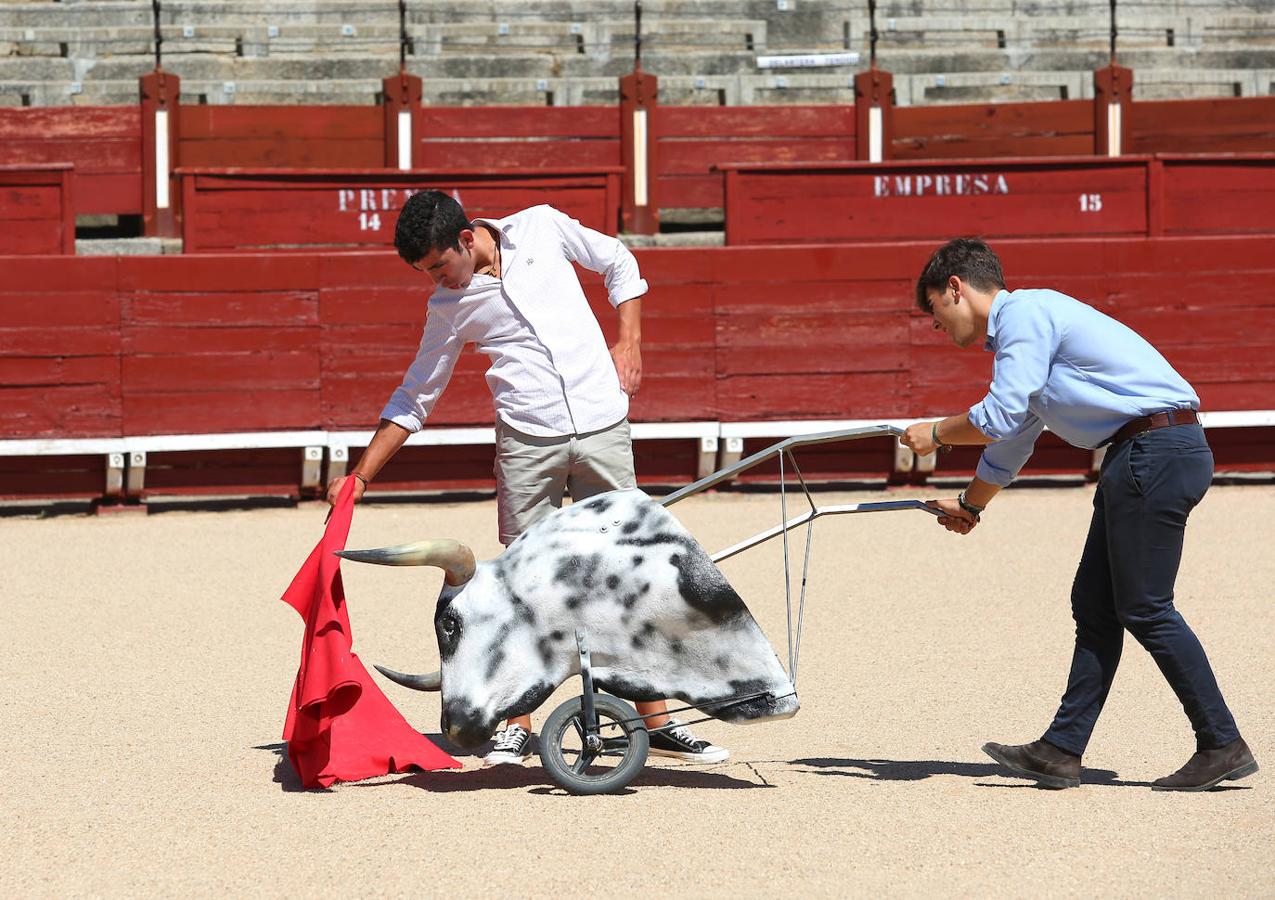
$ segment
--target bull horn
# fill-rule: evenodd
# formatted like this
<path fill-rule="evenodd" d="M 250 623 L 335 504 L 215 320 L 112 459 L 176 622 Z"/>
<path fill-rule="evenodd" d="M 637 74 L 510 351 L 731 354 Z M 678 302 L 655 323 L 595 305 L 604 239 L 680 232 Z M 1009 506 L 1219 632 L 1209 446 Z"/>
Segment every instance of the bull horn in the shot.
<path fill-rule="evenodd" d="M 379 549 L 336 551 L 337 556 L 354 561 L 393 566 L 438 566 L 446 572 L 445 582 L 452 586 L 461 586 L 471 579 L 475 571 L 475 558 L 471 550 L 465 545 L 453 540 L 437 539 Z"/>
<path fill-rule="evenodd" d="M 441 672 L 437 671 L 424 675 L 403 674 L 375 664 L 375 668 L 388 679 L 402 686 L 413 689 L 423 691 L 437 692 L 441 690 Z"/>

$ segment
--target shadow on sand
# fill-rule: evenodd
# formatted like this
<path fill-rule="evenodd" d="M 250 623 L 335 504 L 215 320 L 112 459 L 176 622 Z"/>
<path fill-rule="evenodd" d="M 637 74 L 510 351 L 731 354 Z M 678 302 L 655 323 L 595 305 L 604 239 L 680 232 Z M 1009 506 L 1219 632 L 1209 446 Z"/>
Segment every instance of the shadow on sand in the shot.
<path fill-rule="evenodd" d="M 405 784 L 436 793 L 466 791 L 526 789 L 531 794 L 570 796 L 555 784 L 533 755 L 531 763 L 525 766 L 502 766 L 433 772 L 414 770 L 391 780 L 351 785 L 366 788 Z M 678 787 L 708 789 L 741 789 L 774 787 L 766 782 L 733 777 L 720 769 L 728 767 L 710 768 L 648 765 L 638 775 L 630 787 L 618 794 L 627 795 L 642 787 Z M 257 745 L 253 749 L 271 751 L 277 755 L 272 779 L 285 792 L 326 792 L 326 788 L 304 788 L 288 759 L 285 742 Z M 440 735 L 428 734 L 429 739 L 449 752 L 454 752 Z"/>
<path fill-rule="evenodd" d="M 994 782 L 976 782 L 976 787 L 1023 788 L 1042 790 L 1054 790 L 1012 773 L 994 762 L 974 763 L 925 760 L 865 760 L 822 758 L 804 758 L 790 761 L 792 765 L 812 767 L 807 770 L 810 774 L 829 775 L 891 781 L 915 781 L 938 775 L 955 775 L 974 779 L 996 777 L 1018 780 L 1014 783 Z M 1085 767 L 1081 773 L 1081 786 L 1108 786 L 1149 788 L 1152 782 L 1121 779 L 1115 771 Z M 1250 789 L 1245 786 L 1220 785 L 1211 790 L 1215 792 Z"/>

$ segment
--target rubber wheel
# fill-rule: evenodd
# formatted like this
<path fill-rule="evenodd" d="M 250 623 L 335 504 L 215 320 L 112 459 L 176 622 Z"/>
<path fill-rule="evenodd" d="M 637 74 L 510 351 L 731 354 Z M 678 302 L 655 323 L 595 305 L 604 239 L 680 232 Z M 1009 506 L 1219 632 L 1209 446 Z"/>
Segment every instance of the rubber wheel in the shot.
<path fill-rule="evenodd" d="M 540 731 L 540 758 L 545 769 L 559 786 L 576 795 L 597 795 L 621 791 L 636 777 L 645 763 L 649 748 L 649 735 L 635 709 L 624 701 L 609 695 L 595 694 L 593 700 L 603 746 L 599 754 L 586 749 L 582 696 L 563 702 L 552 712 Z"/>

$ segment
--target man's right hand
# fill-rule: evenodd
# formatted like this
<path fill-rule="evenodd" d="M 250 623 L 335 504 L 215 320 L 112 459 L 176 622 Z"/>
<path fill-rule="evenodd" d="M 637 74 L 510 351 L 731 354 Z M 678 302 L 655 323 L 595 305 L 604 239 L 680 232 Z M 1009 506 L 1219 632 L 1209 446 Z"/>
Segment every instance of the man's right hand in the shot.
<path fill-rule="evenodd" d="M 951 532 L 964 535 L 973 530 L 978 523 L 974 516 L 961 507 L 957 499 L 930 500 L 926 504 L 934 509 L 938 510 L 943 514 L 937 518 L 937 522 Z"/>
<path fill-rule="evenodd" d="M 354 476 L 348 475 L 335 478 L 330 482 L 327 489 L 326 498 L 330 506 L 334 506 L 347 480 Z M 353 500 L 356 504 L 361 500 L 364 495 L 366 489 L 364 483 L 359 479 L 355 478 L 355 485 L 353 491 Z"/>

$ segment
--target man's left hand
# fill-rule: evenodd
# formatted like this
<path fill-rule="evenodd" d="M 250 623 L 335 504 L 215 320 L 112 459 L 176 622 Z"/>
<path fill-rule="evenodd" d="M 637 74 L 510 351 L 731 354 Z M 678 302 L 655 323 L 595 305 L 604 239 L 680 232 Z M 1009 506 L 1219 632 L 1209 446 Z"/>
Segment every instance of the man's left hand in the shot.
<path fill-rule="evenodd" d="M 978 525 L 978 520 L 961 506 L 958 499 L 928 500 L 927 505 L 943 514 L 937 518 L 938 523 L 949 531 L 963 535 L 971 532 Z"/>
<path fill-rule="evenodd" d="M 609 350 L 615 365 L 622 389 L 630 396 L 635 396 L 641 383 L 642 367 L 640 345 L 635 342 L 619 342 Z"/>

